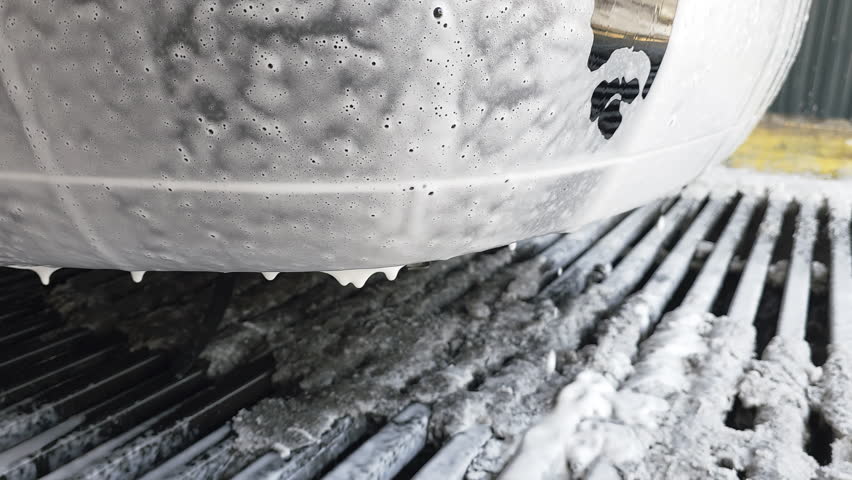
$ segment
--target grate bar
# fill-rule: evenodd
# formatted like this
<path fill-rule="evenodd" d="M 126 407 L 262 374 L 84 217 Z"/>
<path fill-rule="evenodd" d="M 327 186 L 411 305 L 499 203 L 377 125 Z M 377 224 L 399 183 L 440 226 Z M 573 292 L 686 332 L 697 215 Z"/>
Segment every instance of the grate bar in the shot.
<path fill-rule="evenodd" d="M 329 473 L 323 480 L 349 480 L 354 478 L 376 480 L 390 480 L 423 449 L 426 443 L 428 421 L 431 413 L 427 406 L 420 404 L 414 404 L 405 409 L 390 422 Z"/>
<path fill-rule="evenodd" d="M 0 376 L 6 378 L 10 371 L 20 370 L 54 356 L 70 352 L 79 348 L 84 341 L 93 339 L 91 333 L 86 331 L 78 330 L 43 346 L 32 348 L 5 360 L 0 361 Z"/>
<path fill-rule="evenodd" d="M 599 290 L 604 290 L 609 304 L 613 304 L 623 299 L 640 281 L 650 267 L 665 243 L 676 233 L 683 220 L 692 216 L 700 206 L 700 202 L 694 199 L 681 199 L 660 219 L 665 219 L 645 235 L 639 243 L 634 247 L 630 251 L 600 286 Z"/>
<path fill-rule="evenodd" d="M 21 341 L 59 327 L 59 323 L 53 319 L 48 319 L 35 322 L 21 322 L 21 325 L 16 325 L 9 331 L 0 334 L 0 349 L 4 350 L 12 345 L 16 345 Z"/>
<path fill-rule="evenodd" d="M 665 243 L 673 237 L 685 221 L 689 223 L 701 206 L 701 202 L 692 198 L 680 198 L 673 207 L 660 217 L 656 227 L 651 229 L 626 255 L 615 268 L 611 275 L 609 275 L 604 283 L 617 285 L 617 289 L 622 290 L 626 288 L 630 288 L 638 282 L 659 254 Z"/>
<path fill-rule="evenodd" d="M 817 229 L 817 202 L 809 201 L 801 203 L 796 225 L 793 248 L 787 274 L 780 315 L 778 325 L 777 336 L 795 340 L 805 339 L 805 332 L 809 301 L 811 277 L 811 266 Z"/>
<path fill-rule="evenodd" d="M 102 371 L 97 379 L 83 377 L 32 401 L 3 411 L 0 417 L 0 448 L 5 448 L 16 444 L 54 426 L 63 420 L 108 397 L 140 381 L 163 367 L 165 358 L 160 355 L 151 355 L 109 370 L 105 375 Z"/>
<path fill-rule="evenodd" d="M 91 374 L 91 367 L 95 366 L 116 355 L 120 348 L 114 345 L 103 348 L 78 359 L 70 359 L 63 357 L 44 363 L 18 375 L 9 375 L 15 380 L 26 378 L 23 382 L 14 384 L 0 393 L 0 406 L 5 407 L 47 390 L 59 387 L 63 384 L 87 373 Z M 27 374 L 32 375 L 32 378 L 27 378 Z"/>
<path fill-rule="evenodd" d="M 850 236 L 850 220 L 849 205 L 844 202 L 840 205 L 836 204 L 830 204 L 830 221 L 829 232 L 831 244 L 830 291 L 830 331 L 832 348 L 849 349 L 852 344 L 852 260 Z"/>
<path fill-rule="evenodd" d="M 351 418 L 346 418 L 337 422 L 318 444 L 308 447 L 285 460 L 279 453 L 269 453 L 261 457 L 244 470 L 235 476 L 233 480 L 248 480 L 255 479 L 278 480 L 310 480 L 316 478 L 327 466 L 340 457 L 344 451 L 353 445 L 368 432 L 368 422 L 363 418 L 355 420 Z"/>
<path fill-rule="evenodd" d="M 640 282 L 650 268 L 665 244 L 679 229 L 685 217 L 690 219 L 701 204 L 697 199 L 681 199 L 661 218 L 666 220 L 658 222 L 658 226 L 653 228 L 633 247 L 602 283 L 592 285 L 581 295 L 573 297 L 561 315 L 566 319 L 556 332 L 566 349 L 576 349 L 602 313 L 607 311 L 622 301 Z"/>
<path fill-rule="evenodd" d="M 5 361 L 19 357 L 22 355 L 26 355 L 34 350 L 41 349 L 54 343 L 62 341 L 70 337 L 76 337 L 80 332 L 84 332 L 87 330 L 76 328 L 57 328 L 40 334 L 35 337 L 18 342 L 0 352 L 0 360 Z M 92 332 L 88 331 L 90 337 Z"/>
<path fill-rule="evenodd" d="M 55 441 L 81 425 L 86 419 L 85 415 L 75 415 L 43 432 L 0 453 L 0 478 L 6 479 L 11 478 L 16 480 L 20 480 L 26 476 L 28 471 L 21 471 L 21 459 L 33 454 L 34 452 Z"/>
<path fill-rule="evenodd" d="M 11 298 L 2 298 L 0 302 L 9 301 L 15 305 L 7 308 L 0 313 L 0 325 L 3 325 L 0 329 L 0 336 L 5 335 L 9 331 L 15 328 L 19 328 L 33 323 L 35 318 L 43 317 L 45 313 L 43 303 L 37 299 L 26 300 Z"/>
<path fill-rule="evenodd" d="M 172 475 L 183 466 L 190 462 L 207 450 L 219 443 L 232 433 L 230 426 L 226 424 L 212 432 L 146 474 L 140 477 L 139 480 L 158 480 Z"/>
<path fill-rule="evenodd" d="M 34 395 L 39 391 L 47 388 L 51 388 L 62 382 L 74 378 L 78 375 L 86 373 L 86 365 L 94 365 L 120 350 L 117 346 L 110 346 L 99 349 L 97 345 L 92 345 L 94 353 L 87 351 L 81 359 L 71 353 L 62 353 L 31 366 L 17 370 L 13 370 L 4 375 L 4 382 L 0 383 L 0 408 L 13 403 L 12 398 L 22 399 L 30 395 Z M 22 396 L 21 391 L 31 392 Z"/>
<path fill-rule="evenodd" d="M 756 317 L 767 274 L 777 240 L 781 230 L 786 203 L 771 195 L 768 200 L 768 205 L 759 229 L 757 238 L 743 272 L 729 310 L 729 316 L 739 319 L 746 319 L 750 321 Z"/>
<path fill-rule="evenodd" d="M 619 223 L 622 217 L 614 217 L 596 223 L 577 232 L 562 237 L 553 245 L 544 250 L 540 256 L 545 259 L 545 263 L 550 266 L 542 276 L 542 282 L 546 285 L 559 275 L 562 268 L 575 260 L 593 244 Z"/>
<path fill-rule="evenodd" d="M 206 450 L 183 466 L 171 473 L 168 477 L 173 480 L 193 480 L 201 478 L 208 480 L 217 480 L 231 478 L 228 473 L 248 463 L 251 459 L 244 456 L 236 446 L 235 436 L 230 436 Z"/>
<path fill-rule="evenodd" d="M 248 369 L 261 371 L 252 374 L 244 371 L 231 377 L 231 381 L 204 391 L 198 394 L 169 416 L 163 418 L 130 443 L 112 454 L 102 462 L 82 472 L 73 478 L 80 479 L 119 479 L 138 476 L 154 468 L 160 462 L 181 451 L 200 437 L 216 429 L 240 409 L 253 403 L 269 392 L 271 385 L 271 372 L 262 367 L 267 363 L 264 359 Z"/>
<path fill-rule="evenodd" d="M 687 293 L 682 303 L 684 307 L 708 312 L 720 291 L 730 263 L 755 210 L 756 202 L 752 197 L 743 197 L 739 202 L 716 244 L 713 251 L 702 267 L 700 272 Z"/>
<path fill-rule="evenodd" d="M 704 207 L 671 251 L 641 290 L 640 297 L 650 311 L 648 316 L 651 321 L 658 319 L 666 305 L 685 276 L 699 243 L 704 239 L 731 199 L 727 198 L 723 199 L 711 198 Z"/>
<path fill-rule="evenodd" d="M 2 475 L 20 480 L 30 480 L 48 473 L 97 446 L 101 442 L 122 434 L 133 426 L 186 397 L 201 388 L 206 380 L 200 372 L 195 372 L 176 381 L 168 378 L 168 374 L 147 381 L 95 407 L 85 414 L 86 424 L 54 442 L 20 460 Z"/>
<path fill-rule="evenodd" d="M 479 425 L 456 435 L 421 469 L 417 473 L 411 480 L 462 480 L 470 464 L 480 451 L 482 447 L 492 436 L 490 427 L 483 425 Z"/>
<path fill-rule="evenodd" d="M 559 277 L 544 288 L 540 295 L 552 298 L 557 305 L 561 300 L 581 293 L 586 287 L 588 275 L 597 265 L 610 263 L 631 243 L 639 237 L 644 229 L 651 224 L 660 210 L 663 203 L 659 201 L 633 211 L 611 231 L 596 243 L 578 259 Z"/>
<path fill-rule="evenodd" d="M 71 449 L 71 452 L 66 452 L 64 461 L 68 461 L 76 455 L 84 451 L 77 445 L 69 444 L 67 440 L 86 427 L 85 423 L 97 421 L 98 416 L 115 403 L 127 403 L 135 400 L 155 383 L 157 379 L 152 379 L 130 388 L 110 399 L 85 411 L 76 414 L 50 429 L 35 437 L 47 439 L 40 442 L 26 441 L 14 447 L 2 455 L 7 456 L 7 462 L 0 462 L 0 478 L 13 478 L 17 480 L 32 479 L 51 470 L 48 466 L 51 459 L 43 454 L 56 449 L 55 447 Z"/>
<path fill-rule="evenodd" d="M 170 407 L 158 413 L 135 426 L 131 429 L 105 442 L 83 455 L 64 465 L 60 468 L 41 478 L 40 480 L 66 480 L 70 478 L 76 478 L 82 472 L 96 464 L 116 450 L 126 445 L 134 439 L 141 435 L 147 430 L 163 419 L 174 413 L 183 404 L 179 404 Z"/>

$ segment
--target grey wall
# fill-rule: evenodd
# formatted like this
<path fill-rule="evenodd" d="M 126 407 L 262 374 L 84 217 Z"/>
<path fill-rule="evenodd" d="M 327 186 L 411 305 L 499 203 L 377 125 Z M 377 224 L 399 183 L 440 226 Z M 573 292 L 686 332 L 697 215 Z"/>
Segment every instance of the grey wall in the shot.
<path fill-rule="evenodd" d="M 780 113 L 804 114 L 821 118 L 846 118 L 852 120 L 852 0 L 813 0 L 809 22 L 799 56 L 786 83 L 771 110 Z"/>

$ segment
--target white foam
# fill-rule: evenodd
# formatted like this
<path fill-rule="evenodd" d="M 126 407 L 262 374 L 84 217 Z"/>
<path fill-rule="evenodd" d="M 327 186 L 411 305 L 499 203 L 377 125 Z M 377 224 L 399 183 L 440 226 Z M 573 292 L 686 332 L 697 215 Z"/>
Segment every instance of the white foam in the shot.
<path fill-rule="evenodd" d="M 22 266 L 10 265 L 7 267 L 18 269 L 29 270 L 34 272 L 38 275 L 41 282 L 45 286 L 49 285 L 50 281 L 51 275 L 59 269 L 55 267 L 39 266 Z"/>
<path fill-rule="evenodd" d="M 375 273 L 384 273 L 387 279 L 392 281 L 396 279 L 399 272 L 404 266 L 389 267 L 374 269 L 359 269 L 336 271 L 328 271 L 324 272 L 334 277 L 341 285 L 345 286 L 351 284 L 358 288 L 362 288 L 370 277 Z"/>
<path fill-rule="evenodd" d="M 261 272 L 263 276 L 267 281 L 271 281 L 275 279 L 279 274 L 281 272 Z"/>

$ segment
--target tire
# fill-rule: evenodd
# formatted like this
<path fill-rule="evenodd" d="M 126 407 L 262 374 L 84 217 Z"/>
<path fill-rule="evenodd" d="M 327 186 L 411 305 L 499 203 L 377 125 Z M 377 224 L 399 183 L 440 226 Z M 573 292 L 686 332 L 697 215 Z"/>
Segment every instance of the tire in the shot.
<path fill-rule="evenodd" d="M 510 2 L 439 0 L 434 5 L 408 0 L 239 3 L 231 1 L 163 1 L 52 3 L 9 0 L 0 3 L 0 193 L 0 264 L 137 270 L 306 271 L 385 267 L 452 257 L 547 233 L 569 231 L 673 192 L 734 150 L 760 118 L 779 88 L 800 43 L 810 1 L 674 0 L 514 0 Z"/>

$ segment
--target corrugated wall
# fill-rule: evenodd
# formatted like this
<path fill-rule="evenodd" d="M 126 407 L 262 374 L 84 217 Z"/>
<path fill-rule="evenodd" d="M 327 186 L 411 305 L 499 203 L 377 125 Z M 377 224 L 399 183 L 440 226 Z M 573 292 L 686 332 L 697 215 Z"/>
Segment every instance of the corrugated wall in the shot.
<path fill-rule="evenodd" d="M 780 93 L 771 110 L 779 113 L 802 114 L 823 118 L 846 118 L 852 120 L 852 0 L 813 0 L 809 21 L 800 54 L 794 65 L 787 81 Z"/>

